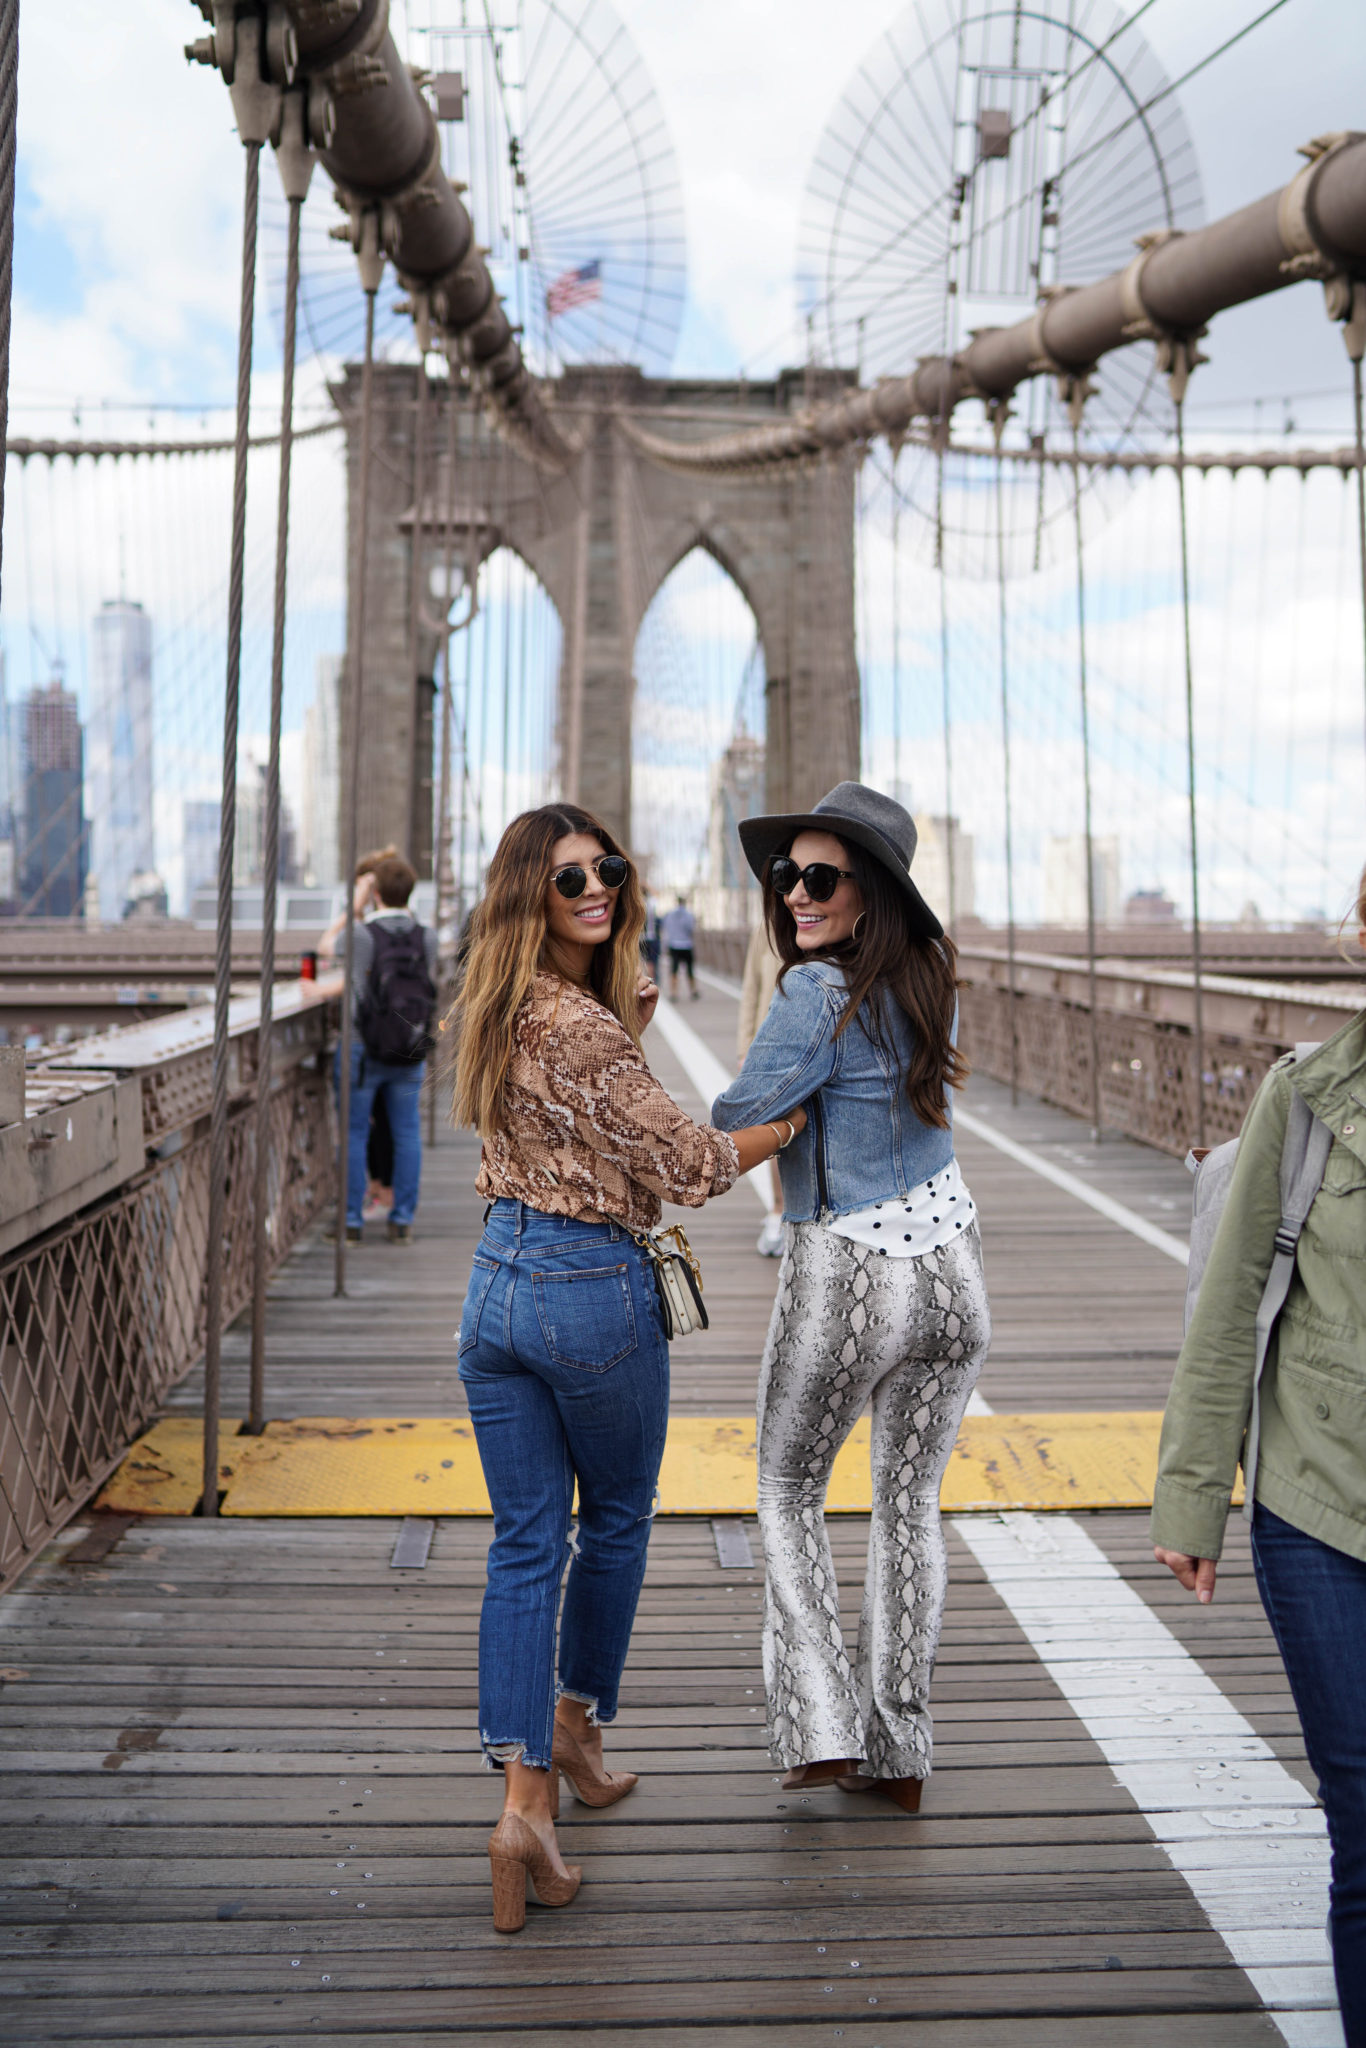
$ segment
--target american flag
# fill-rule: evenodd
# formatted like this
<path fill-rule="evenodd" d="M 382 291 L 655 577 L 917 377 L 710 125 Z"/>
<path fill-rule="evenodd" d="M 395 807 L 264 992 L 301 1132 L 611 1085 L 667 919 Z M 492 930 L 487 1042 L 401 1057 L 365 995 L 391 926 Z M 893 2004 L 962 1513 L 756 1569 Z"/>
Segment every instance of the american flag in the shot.
<path fill-rule="evenodd" d="M 601 299 L 602 289 L 600 260 L 595 260 L 565 272 L 552 283 L 546 294 L 547 315 L 553 319 L 572 310 Z"/>

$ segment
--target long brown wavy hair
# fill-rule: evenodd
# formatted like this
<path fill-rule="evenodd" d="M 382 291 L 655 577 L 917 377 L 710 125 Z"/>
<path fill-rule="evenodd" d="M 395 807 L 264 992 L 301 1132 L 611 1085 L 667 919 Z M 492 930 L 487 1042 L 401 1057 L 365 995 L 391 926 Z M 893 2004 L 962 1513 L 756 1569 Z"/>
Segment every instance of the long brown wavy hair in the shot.
<path fill-rule="evenodd" d="M 485 892 L 473 915 L 463 982 L 449 1018 L 457 1030 L 453 1121 L 489 1137 L 500 1124 L 505 1083 L 514 1045 L 514 1020 L 537 971 L 549 964 L 545 899 L 556 842 L 573 834 L 592 836 L 611 855 L 625 852 L 597 818 L 572 803 L 551 804 L 519 815 L 505 828 L 487 872 Z M 647 914 L 640 884 L 633 865 L 616 899 L 610 938 L 594 948 L 589 974 L 590 990 L 639 1044 L 639 943 Z"/>
<path fill-rule="evenodd" d="M 813 954 L 798 947 L 795 918 L 766 872 L 763 883 L 765 916 L 774 949 L 783 963 L 779 984 L 792 967 L 810 958 L 829 958 L 842 968 L 850 997 L 835 1034 L 839 1037 L 854 1021 L 894 1058 L 885 1005 L 890 1000 L 904 1012 L 912 1027 L 913 1047 L 905 1075 L 906 1094 L 919 1121 L 936 1128 L 949 1127 L 944 1089 L 963 1087 L 971 1068 L 951 1040 L 958 988 L 956 947 L 947 934 L 936 940 L 915 934 L 909 924 L 906 898 L 882 863 L 852 842 L 840 841 L 865 905 L 857 938 Z"/>

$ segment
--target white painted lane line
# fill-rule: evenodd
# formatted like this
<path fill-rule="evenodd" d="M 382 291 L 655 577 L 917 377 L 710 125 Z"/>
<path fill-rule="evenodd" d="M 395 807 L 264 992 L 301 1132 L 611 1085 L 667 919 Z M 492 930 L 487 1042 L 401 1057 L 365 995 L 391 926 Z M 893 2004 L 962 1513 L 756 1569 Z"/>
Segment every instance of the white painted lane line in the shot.
<path fill-rule="evenodd" d="M 712 1103 L 734 1077 L 682 1015 L 674 1003 L 661 994 L 655 1013 L 654 1025 L 678 1060 L 704 1105 L 704 1115 L 709 1116 Z M 768 1168 L 766 1164 L 750 1171 L 745 1177 L 766 1215 L 770 1210 L 771 1188 Z"/>
<path fill-rule="evenodd" d="M 1074 1519 L 1011 1513 L 952 1517 L 952 1522 L 1121 1785 L 1132 1796 L 1155 1838 L 1273 2017 L 1288 2048 L 1345 2048 L 1322 1931 L 1327 1913 L 1328 1851 L 1324 1818 L 1311 1796 Z M 958 1109 L 955 1121 L 1173 1259 L 1187 1264 L 1186 1245 L 1039 1156 Z M 678 1017 L 679 1035 L 668 1042 L 709 1102 L 730 1077 L 711 1050 Z M 990 1407 L 974 1392 L 968 1412 L 990 1414 Z M 1303 1945 L 1287 1954 L 1287 1937 Z"/>
<path fill-rule="evenodd" d="M 698 966 L 695 970 L 697 980 L 715 989 L 720 993 L 738 1002 L 741 996 L 742 990 L 740 981 L 733 978 Z"/>
<path fill-rule="evenodd" d="M 1342 2048 L 1330 1968 L 1316 1945 L 1286 1957 L 1287 1929 L 1298 1930 L 1308 1943 L 1326 1919 L 1329 1858 L 1324 1819 L 1310 1795 L 1079 1525 L 1070 1517 L 1010 1513 L 998 1517 L 958 1516 L 952 1522 L 1072 1709 L 1147 1822 L 1293 2048 Z"/>
<path fill-rule="evenodd" d="M 1189 1249 L 1185 1243 L 1031 1149 L 1012 1140 L 981 1119 L 955 1105 L 954 1122 L 959 1127 L 990 1144 L 1015 1161 L 1049 1181 L 1119 1226 L 1184 1266 L 1189 1264 Z"/>

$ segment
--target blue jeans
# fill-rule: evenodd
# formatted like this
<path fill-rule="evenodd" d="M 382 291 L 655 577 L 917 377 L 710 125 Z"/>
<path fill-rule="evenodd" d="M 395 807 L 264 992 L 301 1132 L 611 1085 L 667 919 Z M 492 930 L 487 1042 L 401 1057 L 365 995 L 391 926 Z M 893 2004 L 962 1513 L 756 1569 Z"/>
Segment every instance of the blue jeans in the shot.
<path fill-rule="evenodd" d="M 1304 1533 L 1257 1504 L 1254 1511 L 1252 1547 L 1259 1590 L 1284 1663 L 1304 1735 L 1309 1761 L 1319 1780 L 1332 1851 L 1330 1935 L 1347 2048 L 1366 2048 L 1366 1563 Z"/>
<path fill-rule="evenodd" d="M 361 1228 L 367 1180 L 366 1158 L 373 1104 L 378 1091 L 383 1090 L 393 1139 L 394 1161 L 392 1223 L 411 1224 L 418 1204 L 422 1158 L 420 1104 L 426 1061 L 405 1067 L 377 1062 L 356 1038 L 351 1046 L 351 1083 L 347 1172 L 347 1226 Z M 340 1082 L 340 1044 L 334 1058 L 334 1081 Z"/>
<path fill-rule="evenodd" d="M 641 1248 L 619 1224 L 551 1216 L 511 1199 L 494 1201 L 474 1260 L 459 1333 L 460 1367 L 495 1519 L 479 1640 L 480 1731 L 491 1766 L 511 1760 L 550 1769 L 555 1700 L 561 1692 L 584 1702 L 598 1724 L 612 1721 L 641 1584 L 667 1424 L 668 1351 L 652 1276 Z M 558 1687 L 556 1683 L 556 1627 L 567 1549 L 572 1552 L 559 1632 Z M 576 1479 L 578 1488 L 578 1538 L 570 1535 Z"/>

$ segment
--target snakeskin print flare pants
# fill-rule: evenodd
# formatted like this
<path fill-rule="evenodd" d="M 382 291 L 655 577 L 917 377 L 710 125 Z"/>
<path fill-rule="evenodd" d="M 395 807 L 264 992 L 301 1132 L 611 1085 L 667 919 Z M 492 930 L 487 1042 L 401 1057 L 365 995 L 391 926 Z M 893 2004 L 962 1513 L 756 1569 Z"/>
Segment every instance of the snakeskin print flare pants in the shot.
<path fill-rule="evenodd" d="M 811 1222 L 791 1224 L 759 1383 L 758 1516 L 766 1560 L 766 1601 L 763 1650 L 771 1753 L 782 1768 L 827 1758 L 860 1758 L 874 1777 L 928 1777 L 933 1754 L 928 1695 L 947 1583 L 947 1563 L 938 1502 L 941 1480 L 988 1344 L 990 1325 L 977 1224 L 952 1243 L 914 1258 L 891 1258 Z M 835 1455 L 870 1399 L 873 1502 L 868 1560 L 858 1638 L 852 1664 L 845 1646 L 823 1504 Z"/>

